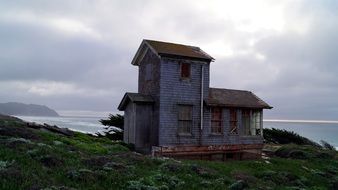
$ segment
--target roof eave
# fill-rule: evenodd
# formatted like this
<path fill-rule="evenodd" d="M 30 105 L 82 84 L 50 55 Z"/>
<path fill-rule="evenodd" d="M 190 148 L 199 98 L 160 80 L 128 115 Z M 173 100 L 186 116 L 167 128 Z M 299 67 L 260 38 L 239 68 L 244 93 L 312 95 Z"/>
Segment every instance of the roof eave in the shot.
<path fill-rule="evenodd" d="M 245 105 L 241 105 L 227 104 L 215 103 L 205 102 L 207 106 L 214 106 L 223 107 L 236 108 L 240 108 L 255 109 L 271 109 L 274 107 L 268 106 L 270 105 L 264 106 L 259 106 Z"/>
<path fill-rule="evenodd" d="M 130 95 L 134 93 L 126 92 L 121 101 L 118 107 L 119 112 L 120 111 L 124 111 L 126 107 L 129 102 L 132 102 L 140 104 L 153 104 L 155 101 L 151 99 L 150 101 L 150 99 L 146 100 L 139 100 L 135 99 Z"/>
<path fill-rule="evenodd" d="M 144 47 L 145 48 L 149 48 L 153 53 L 159 57 L 159 55 L 155 50 L 147 41 L 147 40 L 143 39 L 145 40 L 142 40 L 142 42 L 133 58 L 131 64 L 135 66 L 139 66 L 140 64 L 140 62 L 143 58 L 146 52 L 147 52 L 146 50 L 142 51 Z M 141 56 L 142 58 L 138 59 L 138 57 L 140 57 Z"/>
<path fill-rule="evenodd" d="M 119 105 L 118 106 L 118 110 L 120 111 L 124 111 L 126 106 L 128 102 L 128 99 L 131 99 L 129 98 L 127 93 L 126 92 L 122 99 Z"/>
<path fill-rule="evenodd" d="M 206 62 L 210 63 L 211 62 L 215 60 L 212 58 L 209 59 L 205 58 L 195 57 L 180 55 L 173 54 L 169 54 L 159 53 L 159 56 L 162 57 L 178 59 L 184 59 L 193 60 Z"/>

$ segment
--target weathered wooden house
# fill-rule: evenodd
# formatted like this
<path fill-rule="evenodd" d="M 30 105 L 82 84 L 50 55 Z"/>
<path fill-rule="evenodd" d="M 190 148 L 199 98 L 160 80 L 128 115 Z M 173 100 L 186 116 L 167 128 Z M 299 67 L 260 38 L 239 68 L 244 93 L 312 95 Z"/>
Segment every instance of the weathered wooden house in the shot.
<path fill-rule="evenodd" d="M 152 153 L 156 155 L 194 157 L 212 159 L 242 159 L 260 154 L 263 146 L 262 127 L 263 109 L 272 109 L 269 105 L 249 91 L 215 88 L 209 87 L 210 64 L 214 59 L 198 47 L 150 40 L 143 40 L 137 52 L 132 61 L 132 65 L 139 67 L 138 85 L 138 93 L 126 93 L 117 108 L 125 113 L 124 138 L 125 143 L 133 143 L 138 151 Z"/>

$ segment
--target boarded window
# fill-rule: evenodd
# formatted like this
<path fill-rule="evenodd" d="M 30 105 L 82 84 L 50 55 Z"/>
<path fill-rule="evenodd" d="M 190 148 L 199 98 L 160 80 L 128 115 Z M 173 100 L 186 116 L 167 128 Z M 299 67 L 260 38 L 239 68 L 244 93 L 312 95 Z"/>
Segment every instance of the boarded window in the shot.
<path fill-rule="evenodd" d="M 152 64 L 146 64 L 146 70 L 145 68 L 146 72 L 146 76 L 145 74 L 146 77 L 145 77 L 147 81 L 150 80 L 152 80 Z"/>
<path fill-rule="evenodd" d="M 181 63 L 181 78 L 190 78 L 190 70 L 191 72 L 190 64 L 188 63 Z"/>
<path fill-rule="evenodd" d="M 235 109 L 230 109 L 230 134 L 238 134 L 237 119 L 237 110 Z"/>
<path fill-rule="evenodd" d="M 220 134 L 223 132 L 222 123 L 222 108 L 218 107 L 212 107 L 211 110 L 212 115 L 211 122 L 211 133 Z"/>
<path fill-rule="evenodd" d="M 192 123 L 192 106 L 190 105 L 179 105 L 178 108 L 178 125 L 179 123 L 178 129 L 178 133 L 181 134 L 189 134 L 191 133 Z"/>

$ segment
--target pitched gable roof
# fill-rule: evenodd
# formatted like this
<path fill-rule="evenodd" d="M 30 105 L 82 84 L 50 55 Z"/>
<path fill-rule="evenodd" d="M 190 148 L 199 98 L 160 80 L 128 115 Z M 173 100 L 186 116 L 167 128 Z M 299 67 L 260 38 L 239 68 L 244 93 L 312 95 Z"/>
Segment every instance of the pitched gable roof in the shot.
<path fill-rule="evenodd" d="M 127 92 L 122 99 L 118 107 L 119 110 L 122 111 L 126 108 L 127 104 L 131 101 L 132 102 L 150 104 L 154 102 L 153 98 L 149 95 L 143 95 L 139 93 L 133 93 Z"/>
<path fill-rule="evenodd" d="M 209 88 L 209 95 L 206 101 L 207 105 L 214 106 L 236 107 L 246 108 L 271 109 L 272 107 L 258 97 L 256 95 L 249 91 L 237 90 L 229 89 Z"/>
<path fill-rule="evenodd" d="M 153 40 L 143 40 L 132 62 L 133 65 L 138 65 L 139 56 L 142 57 L 145 53 L 148 47 L 150 49 L 159 56 L 166 57 L 175 57 L 200 60 L 206 61 L 210 61 L 209 62 L 214 60 L 214 58 L 209 55 L 203 51 L 203 50 L 198 47 L 187 45 L 173 43 L 157 41 Z"/>

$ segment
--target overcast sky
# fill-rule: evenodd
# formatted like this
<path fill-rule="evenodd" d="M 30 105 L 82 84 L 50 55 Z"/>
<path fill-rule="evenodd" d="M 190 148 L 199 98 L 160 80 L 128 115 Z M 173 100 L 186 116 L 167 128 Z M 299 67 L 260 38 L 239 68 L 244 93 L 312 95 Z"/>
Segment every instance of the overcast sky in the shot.
<path fill-rule="evenodd" d="M 187 1 L 178 0 L 158 1 L 66 0 L 50 1 L 42 0 L 2 1 L 0 3 L 0 102 L 14 101 L 28 103 L 44 104 L 62 113 L 73 111 L 116 112 L 118 103 L 126 91 L 137 92 L 137 68 L 130 63 L 142 39 L 153 39 L 199 46 L 216 59 L 211 65 L 211 87 L 251 90 L 264 100 L 273 106 L 273 110 L 265 111 L 265 118 L 276 119 L 319 119 L 338 120 L 338 1 L 315 0 L 241 1 L 199 1 L 195 0 Z"/>

